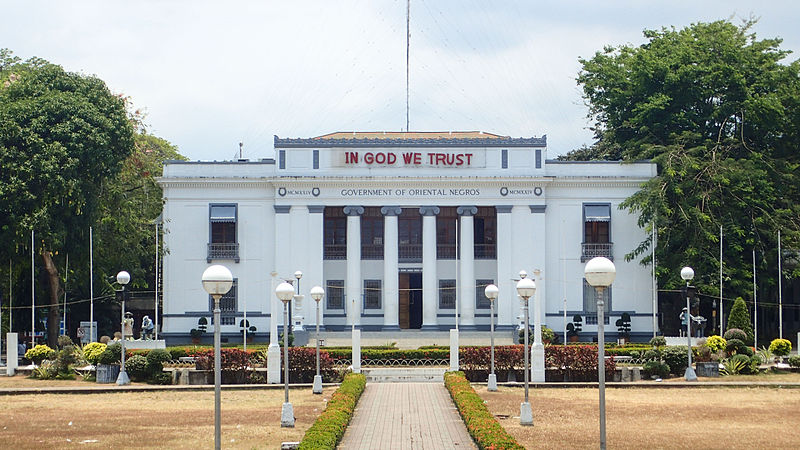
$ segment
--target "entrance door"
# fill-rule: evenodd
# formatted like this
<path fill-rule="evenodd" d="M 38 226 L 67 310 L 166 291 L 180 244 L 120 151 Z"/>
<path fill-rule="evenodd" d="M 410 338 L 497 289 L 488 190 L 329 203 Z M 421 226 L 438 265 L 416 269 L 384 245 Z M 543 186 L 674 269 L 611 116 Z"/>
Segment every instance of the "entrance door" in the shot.
<path fill-rule="evenodd" d="M 422 325 L 422 273 L 399 273 L 399 308 L 398 315 L 400 328 L 405 329 L 420 329 Z"/>

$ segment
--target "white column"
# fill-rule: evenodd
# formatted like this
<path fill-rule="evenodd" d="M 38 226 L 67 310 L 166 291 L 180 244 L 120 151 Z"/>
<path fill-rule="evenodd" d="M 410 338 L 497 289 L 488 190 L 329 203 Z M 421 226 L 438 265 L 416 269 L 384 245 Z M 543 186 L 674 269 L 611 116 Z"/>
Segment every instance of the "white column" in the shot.
<path fill-rule="evenodd" d="M 346 206 L 343 211 L 347 216 L 347 248 L 346 252 L 347 262 L 347 275 L 345 283 L 345 293 L 346 297 L 345 301 L 348 309 L 347 316 L 347 325 L 352 325 L 359 326 L 360 322 L 362 298 L 361 297 L 362 290 L 361 267 L 361 241 L 360 218 L 364 211 L 363 206 Z"/>
<path fill-rule="evenodd" d="M 533 310 L 534 320 L 534 343 L 531 349 L 531 380 L 535 382 L 545 382 L 545 354 L 541 334 L 541 327 L 545 320 L 546 304 L 546 287 L 543 277 L 543 270 L 545 266 L 546 246 L 545 217 L 546 205 L 530 205 L 532 229 L 531 229 L 535 244 L 533 248 L 533 275 L 537 288 L 535 293 Z"/>
<path fill-rule="evenodd" d="M 466 330 L 475 329 L 475 294 L 476 290 L 475 286 L 474 267 L 474 222 L 473 217 L 477 212 L 477 206 L 461 206 L 457 208 L 457 212 L 461 217 L 460 224 L 460 240 L 459 244 L 460 254 L 460 272 L 459 276 L 460 280 L 460 328 Z"/>
<path fill-rule="evenodd" d="M 384 216 L 384 248 L 383 252 L 384 270 L 383 294 L 384 302 L 384 322 L 382 330 L 387 331 L 399 330 L 399 282 L 398 275 L 399 271 L 398 230 L 398 217 L 402 210 L 399 206 L 386 206 L 381 208 L 381 212 Z"/>
<path fill-rule="evenodd" d="M 274 205 L 275 219 L 274 272 L 275 276 L 271 280 L 268 296 L 268 303 L 270 307 L 270 344 L 268 348 L 267 373 L 267 384 L 279 384 L 281 376 L 281 353 L 278 344 L 279 336 L 281 332 L 278 327 L 278 323 L 283 321 L 283 304 L 275 294 L 274 289 L 280 282 L 279 275 L 288 276 L 290 272 L 290 262 L 283 255 L 290 254 L 291 239 L 287 238 L 291 234 L 290 205 Z"/>
<path fill-rule="evenodd" d="M 16 370 L 18 366 L 18 356 L 25 356 L 23 355 L 18 355 L 18 334 L 9 332 L 6 336 L 6 344 L 7 348 L 6 353 L 6 376 L 14 376 Z"/>
<path fill-rule="evenodd" d="M 438 310 L 438 295 L 437 252 L 436 215 L 440 212 L 440 208 L 436 206 L 425 206 L 420 208 L 420 213 L 423 217 L 423 231 L 422 274 L 423 304 L 423 313 L 422 330 L 438 330 L 437 312 Z"/>
<path fill-rule="evenodd" d="M 500 290 L 496 304 L 497 318 L 497 327 L 502 330 L 517 326 L 517 304 L 516 285 L 513 279 L 517 277 L 519 269 L 515 270 L 516 266 L 513 259 L 513 248 L 511 212 L 512 205 L 496 205 L 497 228 L 496 232 L 497 246 L 497 277 L 496 284 Z"/>
<path fill-rule="evenodd" d="M 323 229 L 324 217 L 324 206 L 308 205 L 309 216 L 307 241 L 308 261 L 307 259 L 308 268 L 303 277 L 303 288 L 308 293 L 312 287 L 317 286 L 324 287 L 323 259 L 324 243 L 324 233 Z M 316 302 L 307 295 L 306 302 L 306 318 L 312 318 L 315 325 L 316 325 Z M 320 304 L 320 314 L 319 318 L 320 326 L 320 331 L 324 330 L 324 297 Z M 312 320 L 307 319 L 305 323 L 310 324 Z"/>

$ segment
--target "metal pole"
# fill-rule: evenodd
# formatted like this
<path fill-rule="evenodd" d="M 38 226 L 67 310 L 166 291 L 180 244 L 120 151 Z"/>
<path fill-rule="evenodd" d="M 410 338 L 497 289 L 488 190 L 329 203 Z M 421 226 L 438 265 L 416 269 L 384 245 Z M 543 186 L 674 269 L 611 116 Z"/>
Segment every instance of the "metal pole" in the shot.
<path fill-rule="evenodd" d="M 720 262 L 719 285 L 719 327 L 719 334 L 721 337 L 724 333 L 724 318 L 723 295 L 723 230 L 722 225 L 720 225 Z"/>
<path fill-rule="evenodd" d="M 456 283 L 455 290 L 456 294 L 455 303 L 455 328 L 457 332 L 459 328 L 459 302 L 460 300 L 458 295 L 460 286 L 459 281 L 459 271 L 460 267 L 459 263 L 460 258 L 459 251 L 459 221 L 460 220 L 456 219 L 455 232 L 455 246 L 456 278 Z"/>
<path fill-rule="evenodd" d="M 603 287 L 596 287 L 598 328 L 598 370 L 599 392 L 599 411 L 600 433 L 600 449 L 606 449 L 606 424 L 605 401 L 605 378 L 604 329 L 604 310 Z"/>
<path fill-rule="evenodd" d="M 214 310 L 214 368 L 215 390 L 215 449 L 218 450 L 221 448 L 221 353 L 220 349 L 221 345 L 220 319 L 221 313 L 219 302 L 222 295 L 213 295 L 215 305 Z"/>
<path fill-rule="evenodd" d="M 63 315 L 64 331 L 64 335 L 68 335 L 66 315 L 67 303 L 67 292 L 68 272 L 68 268 L 69 256 L 67 253 L 66 258 L 65 276 L 64 291 L 64 306 Z"/>
<path fill-rule="evenodd" d="M 126 372 L 125 365 L 126 357 L 125 343 L 126 339 L 125 332 L 125 301 L 127 285 L 122 285 L 121 319 L 121 362 L 120 373 L 117 380 L 117 385 L 124 385 L 129 383 L 129 379 Z"/>
<path fill-rule="evenodd" d="M 289 403 L 289 399 L 288 380 L 289 376 L 288 361 L 288 335 L 286 331 L 286 325 L 284 325 L 284 374 L 285 396 L 285 403 Z M 284 302 L 284 324 L 288 324 L 288 302 Z"/>
<path fill-rule="evenodd" d="M 91 226 L 89 231 L 90 245 L 90 253 L 89 257 L 90 263 L 90 332 L 89 341 L 94 343 L 95 333 L 94 329 L 93 310 L 93 230 Z"/>
<path fill-rule="evenodd" d="M 315 338 L 316 342 L 316 375 L 320 377 L 320 368 L 319 345 L 319 326 L 320 316 L 319 301 L 316 301 L 316 334 Z"/>
<path fill-rule="evenodd" d="M 31 348 L 35 347 L 35 277 L 34 248 L 35 247 L 34 240 L 34 232 L 32 229 L 31 234 L 31 297 L 32 301 L 31 310 Z"/>
<path fill-rule="evenodd" d="M 529 360 L 528 349 L 529 335 L 528 331 L 529 327 L 528 320 L 528 298 L 524 298 L 523 314 L 524 316 L 524 380 L 525 390 L 524 395 L 525 403 L 529 403 L 529 380 L 530 376 L 529 369 Z"/>
<path fill-rule="evenodd" d="M 779 310 L 779 338 L 783 340 L 783 332 L 782 309 L 782 282 L 781 259 L 781 233 L 778 229 L 778 288 Z"/>
<path fill-rule="evenodd" d="M 652 252 L 651 256 L 652 262 L 652 280 L 653 306 L 652 304 L 653 312 L 653 337 L 656 337 L 658 326 L 657 316 L 658 312 L 657 294 L 656 265 L 656 226 L 654 221 L 653 223 L 653 229 L 651 235 L 651 242 Z"/>
<path fill-rule="evenodd" d="M 491 356 L 491 374 L 494 375 L 495 373 L 495 362 L 494 339 L 494 299 L 490 299 L 490 334 Z"/>
<path fill-rule="evenodd" d="M 13 287 L 12 276 L 12 261 L 13 260 L 9 259 L 9 332 L 13 332 L 13 295 L 12 291 Z"/>
<path fill-rule="evenodd" d="M 756 272 L 756 253 L 754 248 L 752 252 L 753 266 L 753 285 L 754 289 L 753 293 L 754 303 L 754 345 L 757 349 L 758 341 L 758 323 L 757 300 L 757 295 Z"/>
<path fill-rule="evenodd" d="M 688 365 L 685 374 L 685 379 L 688 381 L 697 381 L 697 377 L 693 368 L 692 367 L 692 357 L 691 334 L 691 315 L 690 302 L 691 292 L 689 284 L 689 280 L 686 281 L 686 305 L 687 303 L 685 319 L 686 321 L 687 343 L 687 357 Z"/>
<path fill-rule="evenodd" d="M 159 271 L 159 225 L 156 221 L 155 228 L 155 290 L 154 313 L 155 322 L 154 327 L 154 339 L 158 341 L 159 317 L 159 280 L 160 276 Z"/>

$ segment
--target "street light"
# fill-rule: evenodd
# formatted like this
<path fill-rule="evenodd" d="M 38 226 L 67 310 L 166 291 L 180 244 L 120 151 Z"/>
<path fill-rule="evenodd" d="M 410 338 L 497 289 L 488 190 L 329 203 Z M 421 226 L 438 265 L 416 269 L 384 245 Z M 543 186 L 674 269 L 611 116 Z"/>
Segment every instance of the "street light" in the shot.
<path fill-rule="evenodd" d="M 686 281 L 686 285 L 684 289 L 684 293 L 686 297 L 686 312 L 684 317 L 686 324 L 688 363 L 685 373 L 685 381 L 697 381 L 697 377 L 692 365 L 691 327 L 690 301 L 691 291 L 690 282 L 694 277 L 694 270 L 690 267 L 686 266 L 681 269 L 680 275 L 682 279 Z"/>
<path fill-rule="evenodd" d="M 595 288 L 597 303 L 598 357 L 599 404 L 600 438 L 600 449 L 606 449 L 606 425 L 605 402 L 605 360 L 604 347 L 605 343 L 604 334 L 604 307 L 603 290 L 610 286 L 614 280 L 616 275 L 616 271 L 615 266 L 612 261 L 604 257 L 595 257 L 586 264 L 584 273 L 586 281 Z"/>
<path fill-rule="evenodd" d="M 490 284 L 485 287 L 484 293 L 490 302 L 490 334 L 491 358 L 490 373 L 488 379 L 488 391 L 497 391 L 497 383 L 495 371 L 494 333 L 494 301 L 498 296 L 499 290 L 497 286 L 493 284 Z"/>
<path fill-rule="evenodd" d="M 295 300 L 293 304 L 294 308 L 298 308 L 301 303 L 302 299 L 300 287 L 300 280 L 303 275 L 303 271 L 298 270 L 293 274 L 297 281 L 296 288 L 296 293 L 293 298 Z M 292 311 L 291 305 L 289 309 L 290 326 L 293 333 L 294 329 L 292 319 Z"/>
<path fill-rule="evenodd" d="M 276 296 L 284 303 L 284 332 L 283 336 L 284 342 L 284 374 L 285 396 L 285 401 L 282 406 L 281 421 L 281 427 L 294 427 L 295 422 L 293 412 L 293 407 L 289 401 L 288 380 L 289 376 L 288 345 L 288 334 L 286 331 L 286 326 L 288 322 L 288 305 L 292 298 L 295 292 L 291 284 L 283 282 L 275 288 Z"/>
<path fill-rule="evenodd" d="M 312 393 L 317 394 L 322 394 L 322 378 L 320 374 L 319 340 L 320 306 L 320 301 L 323 297 L 325 293 L 323 288 L 319 286 L 314 286 L 310 292 L 311 297 L 316 303 L 316 335 L 315 339 L 316 343 L 316 374 L 313 382 Z"/>
<path fill-rule="evenodd" d="M 213 298 L 214 302 L 213 320 L 214 324 L 214 368 L 215 390 L 215 449 L 220 449 L 221 441 L 221 363 L 220 349 L 221 345 L 220 330 L 220 309 L 219 302 L 222 296 L 229 292 L 233 284 L 233 277 L 231 272 L 227 267 L 220 265 L 212 265 L 203 272 L 201 279 L 204 290 Z"/>
<path fill-rule="evenodd" d="M 527 277 L 527 273 L 521 270 L 520 275 L 521 278 L 516 286 L 518 294 L 523 300 L 524 334 L 524 346 L 523 350 L 524 356 L 524 378 L 525 394 L 524 401 L 521 405 L 520 414 L 520 425 L 533 425 L 532 409 L 529 400 L 529 368 L 528 345 L 529 334 L 528 331 L 529 326 L 528 321 L 528 300 L 535 294 L 536 288 L 535 282 Z"/>
<path fill-rule="evenodd" d="M 126 385 L 130 384 L 130 380 L 126 372 L 125 367 L 125 310 L 126 288 L 131 278 L 129 273 L 125 271 L 121 271 L 116 275 L 117 282 L 122 286 L 121 293 L 121 363 L 120 372 L 116 381 L 116 385 Z"/>

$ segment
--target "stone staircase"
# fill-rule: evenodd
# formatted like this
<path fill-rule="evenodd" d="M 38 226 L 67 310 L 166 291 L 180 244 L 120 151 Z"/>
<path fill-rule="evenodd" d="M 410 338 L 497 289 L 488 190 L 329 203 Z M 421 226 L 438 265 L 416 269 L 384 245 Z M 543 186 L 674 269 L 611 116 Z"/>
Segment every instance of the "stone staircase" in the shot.
<path fill-rule="evenodd" d="M 444 374 L 447 369 L 446 367 L 388 367 L 384 368 L 362 368 L 361 372 L 366 376 L 367 382 L 379 383 L 394 382 L 433 382 L 442 383 Z"/>

